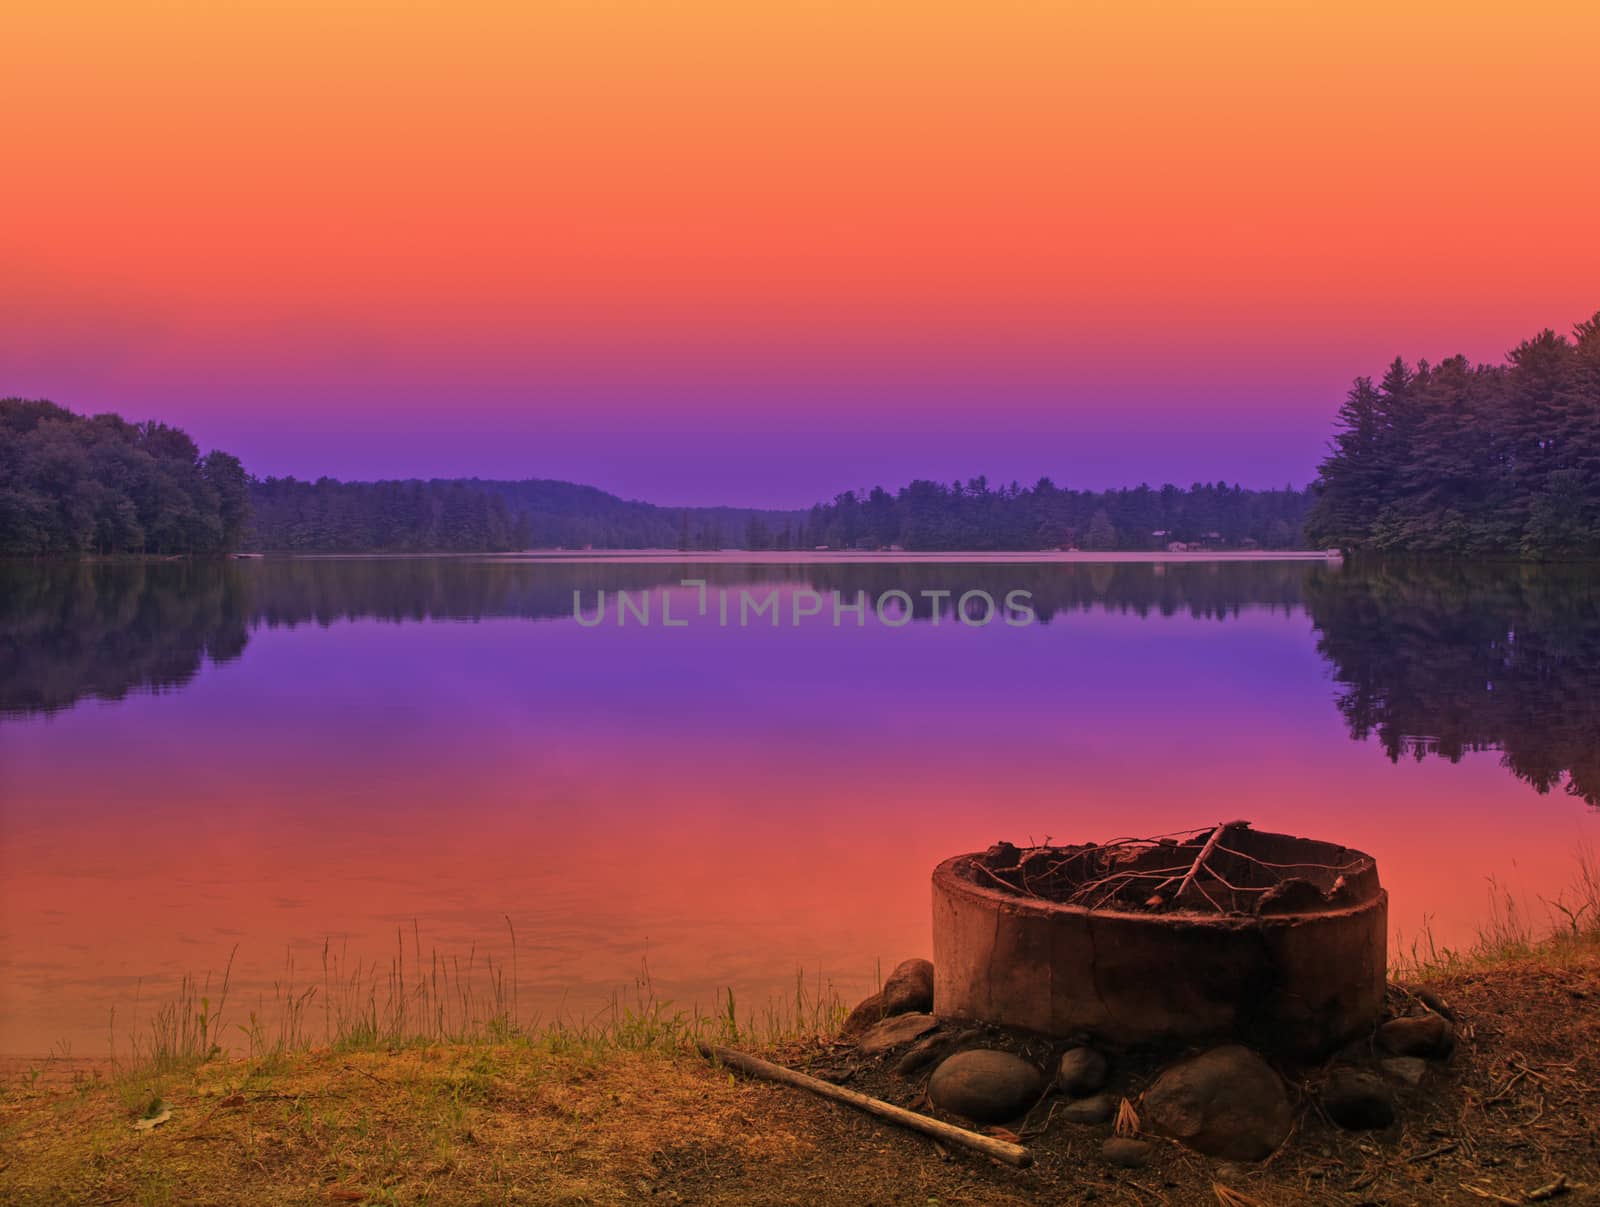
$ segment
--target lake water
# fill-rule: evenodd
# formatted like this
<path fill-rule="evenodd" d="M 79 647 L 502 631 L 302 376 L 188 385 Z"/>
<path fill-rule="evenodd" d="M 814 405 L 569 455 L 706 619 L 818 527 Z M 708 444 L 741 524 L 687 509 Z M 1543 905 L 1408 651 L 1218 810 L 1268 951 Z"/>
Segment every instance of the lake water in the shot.
<path fill-rule="evenodd" d="M 207 565 L 0 566 L 0 1052 L 104 1053 L 111 1008 L 119 1031 L 174 991 L 183 972 L 219 971 L 237 944 L 232 991 L 240 1014 L 285 968 L 318 969 L 325 938 L 350 959 L 388 960 L 401 930 L 408 949 L 507 958 L 507 916 L 518 934 L 517 992 L 524 1015 L 593 1015 L 648 962 L 658 994 L 709 1009 L 721 988 L 752 1004 L 786 992 L 798 967 L 854 998 L 870 990 L 876 967 L 929 951 L 929 871 L 943 857 L 996 842 L 1150 835 L 1234 819 L 1344 842 L 1376 855 L 1403 943 L 1429 919 L 1436 941 L 1459 944 L 1490 914 L 1491 877 L 1534 913 L 1573 878 L 1576 852 L 1600 832 L 1600 576 L 1573 568 L 1360 566 L 1285 560 L 785 561 L 669 558 L 264 560 Z"/>

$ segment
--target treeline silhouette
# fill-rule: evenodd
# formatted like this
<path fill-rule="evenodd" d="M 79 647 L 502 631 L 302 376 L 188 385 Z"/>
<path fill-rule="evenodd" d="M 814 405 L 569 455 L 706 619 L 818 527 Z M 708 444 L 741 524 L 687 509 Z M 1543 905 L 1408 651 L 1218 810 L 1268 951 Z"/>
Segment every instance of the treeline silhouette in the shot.
<path fill-rule="evenodd" d="M 251 485 L 255 522 L 245 544 L 250 549 L 287 552 L 509 551 L 536 548 L 677 549 L 682 551 L 901 548 L 912 550 L 1030 550 L 1076 547 L 1094 550 L 1153 550 L 1178 542 L 1203 547 L 1296 549 L 1310 494 L 1290 489 L 1258 491 L 1220 483 L 1093 492 L 1059 489 L 1046 478 L 1031 488 L 991 488 L 981 476 L 962 485 L 915 481 L 892 496 L 880 487 L 859 495 L 851 490 L 806 512 L 726 507 L 669 508 L 620 498 L 596 488 L 551 480 L 419 480 L 360 482 L 266 478 Z"/>
<path fill-rule="evenodd" d="M 254 522 L 244 547 L 275 552 L 502 552 L 536 548 L 655 549 L 716 549 L 735 545 L 751 524 L 776 526 L 797 522 L 801 513 L 718 507 L 674 509 L 619 498 L 597 488 L 553 480 L 412 479 L 349 483 L 326 477 L 313 481 L 271 477 L 251 483 Z"/>
<path fill-rule="evenodd" d="M 514 515 L 503 498 L 463 482 L 407 480 L 348 483 L 325 477 L 315 481 L 270 477 L 252 482 L 250 489 L 253 517 L 245 545 L 249 549 L 285 552 L 490 552 L 520 550 L 531 546 L 530 527 L 525 517 Z"/>
<path fill-rule="evenodd" d="M 1548 330 L 1512 349 L 1505 364 L 1471 366 L 1463 356 L 1413 368 L 1397 358 L 1377 384 L 1365 377 L 1356 379 L 1338 416 L 1338 431 L 1315 486 L 1316 498 L 1307 521 L 1307 533 L 1314 545 L 1427 554 L 1559 559 L 1600 557 L 1600 315 L 1575 326 L 1571 340 Z"/>
<path fill-rule="evenodd" d="M 1469 751 L 1502 751 L 1502 766 L 1544 794 L 1558 786 L 1592 805 L 1600 805 L 1600 582 L 1588 568 L 1573 566 L 1498 567 L 1466 564 L 1350 563 L 1335 569 L 1317 567 L 1304 580 L 1305 598 L 1318 633 L 1318 646 L 1342 690 L 1337 703 L 1355 740 L 1375 736 L 1389 758 L 1439 756 L 1456 763 Z"/>
<path fill-rule="evenodd" d="M 964 482 L 913 481 L 893 495 L 879 486 L 863 494 L 848 491 L 810 510 L 800 537 L 800 546 L 842 548 L 899 546 L 908 550 L 1034 550 L 1064 548 L 1095 550 L 1161 550 L 1175 544 L 1208 548 L 1285 549 L 1302 547 L 1301 531 L 1311 494 L 1294 489 L 1254 490 L 1224 483 L 1119 489 L 1100 492 L 1060 488 L 1046 477 L 1026 489 L 1015 482 L 994 490 L 983 476 Z"/>
<path fill-rule="evenodd" d="M 623 498 L 592 487 L 562 481 L 534 479 L 509 481 L 469 479 L 465 482 L 503 499 L 515 514 L 528 520 L 529 548 L 670 549 L 707 551 L 731 547 L 752 547 L 746 538 L 753 533 L 769 533 L 779 540 L 785 532 L 797 533 L 804 516 L 803 512 L 725 506 L 673 508 Z"/>
<path fill-rule="evenodd" d="M 216 450 L 202 457 L 195 443 L 181 430 L 158 422 L 130 423 L 115 415 L 81 416 L 44 400 L 0 399 L 0 555 L 88 554 L 210 555 L 227 552 L 239 545 L 248 517 L 247 477 L 237 458 Z"/>
<path fill-rule="evenodd" d="M 916 480 L 892 495 L 882 488 L 842 494 L 805 512 L 731 507 L 669 508 L 618 497 L 593 487 L 552 480 L 409 479 L 370 482 L 247 476 L 237 458 L 216 450 L 203 457 L 184 431 L 157 422 L 132 424 L 115 415 L 80 416 L 48 402 L 7 399 L 0 408 L 0 555 L 89 554 L 207 555 L 246 549 L 269 552 L 342 553 L 507 552 L 534 548 L 811 550 L 901 547 L 910 550 L 1159 550 L 1176 543 L 1199 548 L 1297 548 L 1309 495 L 1292 489 L 1257 491 L 1221 483 L 1094 492 L 1058 488 L 1049 480 L 992 489 L 984 477 L 950 484 Z"/>

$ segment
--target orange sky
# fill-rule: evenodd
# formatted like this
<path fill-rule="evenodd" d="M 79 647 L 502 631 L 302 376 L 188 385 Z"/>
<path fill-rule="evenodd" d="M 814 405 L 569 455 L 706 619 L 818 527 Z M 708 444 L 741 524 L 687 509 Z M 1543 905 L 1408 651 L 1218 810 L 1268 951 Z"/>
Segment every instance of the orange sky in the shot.
<path fill-rule="evenodd" d="M 468 389 L 479 434 L 534 432 L 554 422 L 555 396 L 601 377 L 627 385 L 620 407 L 709 429 L 746 400 L 729 382 L 766 376 L 833 387 L 838 415 L 865 410 L 885 425 L 927 406 L 926 385 L 960 380 L 1011 406 L 1093 425 L 1117 413 L 1293 412 L 1308 472 L 1343 384 L 1395 354 L 1496 358 L 1517 338 L 1587 316 L 1600 304 L 1600 157 L 1594 151 L 1600 7 L 1590 3 L 1250 5 L 975 3 L 243 3 L 56 2 L 12 6 L 0 21 L 6 52 L 0 370 L 17 387 L 76 406 L 166 410 L 254 459 L 246 384 L 295 388 L 290 411 L 357 422 L 374 407 L 425 410 L 442 382 Z M 971 405 L 947 389 L 934 409 Z M 1264 372 L 1273 389 L 1240 393 Z"/>

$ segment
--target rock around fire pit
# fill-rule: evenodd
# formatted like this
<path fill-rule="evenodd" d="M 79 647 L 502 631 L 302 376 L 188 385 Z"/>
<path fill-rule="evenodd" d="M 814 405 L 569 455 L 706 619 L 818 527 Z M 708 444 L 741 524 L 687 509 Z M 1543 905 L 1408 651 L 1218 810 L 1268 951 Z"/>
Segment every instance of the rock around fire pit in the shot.
<path fill-rule="evenodd" d="M 1090 1035 L 1115 1045 L 1240 1038 L 1259 1048 L 1308 1055 L 1324 1054 L 1377 1021 L 1384 1003 L 1387 899 L 1371 856 L 1331 843 L 1252 830 L 1243 821 L 1175 835 L 1098 844 L 1018 848 L 1007 843 L 943 862 L 933 874 L 934 1014 L 986 1022 L 1052 1036 Z"/>

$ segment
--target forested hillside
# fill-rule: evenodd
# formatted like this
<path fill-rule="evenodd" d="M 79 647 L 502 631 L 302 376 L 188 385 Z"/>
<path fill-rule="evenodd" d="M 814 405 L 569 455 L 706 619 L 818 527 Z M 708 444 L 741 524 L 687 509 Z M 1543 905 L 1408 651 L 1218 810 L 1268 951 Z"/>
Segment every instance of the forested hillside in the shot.
<path fill-rule="evenodd" d="M 983 478 L 949 485 L 918 480 L 893 495 L 879 487 L 860 495 L 848 491 L 806 513 L 733 508 L 668 508 L 619 498 L 596 488 L 549 480 L 504 481 L 450 480 L 350 483 L 269 478 L 252 485 L 256 519 L 249 547 L 275 551 L 506 550 L 528 548 L 612 548 L 792 550 L 901 547 L 910 550 L 1164 549 L 1175 541 L 1208 548 L 1297 548 L 1309 494 L 1291 489 L 1256 491 L 1219 483 L 1095 492 L 1058 489 L 1046 479 L 1026 490 L 1015 485 L 992 491 Z"/>
<path fill-rule="evenodd" d="M 250 484 L 253 519 L 246 543 L 249 549 L 274 552 L 502 552 L 531 547 L 527 520 L 513 515 L 503 499 L 469 483 L 413 480 L 342 482 L 326 477 L 314 482 L 269 477 Z"/>
<path fill-rule="evenodd" d="M 620 498 L 597 488 L 553 480 L 532 479 L 511 481 L 469 479 L 466 484 L 485 489 L 505 500 L 513 513 L 526 517 L 534 547 L 646 548 L 704 550 L 723 548 L 777 547 L 787 531 L 791 543 L 797 541 L 804 512 L 719 506 L 676 508 Z"/>
<path fill-rule="evenodd" d="M 701 550 L 742 547 L 750 533 L 787 525 L 797 532 L 801 514 L 730 508 L 668 508 L 623 499 L 593 487 L 552 480 L 509 481 L 453 479 L 342 482 L 327 478 L 313 482 L 269 477 L 251 484 L 255 520 L 247 547 L 269 551 L 333 552 L 504 551 L 534 548 L 601 549 L 651 548 Z"/>
<path fill-rule="evenodd" d="M 1339 414 L 1339 429 L 1315 488 L 1317 497 L 1308 519 L 1308 533 L 1314 544 L 1411 553 L 1562 559 L 1600 557 L 1600 316 L 1576 325 L 1571 340 L 1548 330 L 1512 349 L 1503 365 L 1471 365 L 1461 356 L 1414 368 L 1397 358 L 1378 382 L 1357 378 Z"/>
<path fill-rule="evenodd" d="M 217 450 L 203 456 L 185 432 L 158 422 L 130 423 L 115 415 L 81 416 L 48 402 L 0 398 L 0 555 L 219 554 L 238 546 L 248 515 L 247 477 L 237 458 Z"/>
<path fill-rule="evenodd" d="M 1379 381 L 1358 377 L 1338 414 L 1338 432 L 1312 489 L 1253 490 L 1222 483 L 1090 491 L 1058 487 L 1046 477 L 1030 487 L 918 480 L 896 491 L 846 492 L 805 512 L 723 507 L 674 508 L 623 499 L 596 488 L 560 481 L 452 479 L 351 482 L 248 477 L 237 458 L 216 450 L 203 457 L 185 432 L 158 422 L 130 423 L 115 415 L 80 416 L 46 401 L 0 400 L 0 554 L 218 554 L 238 548 L 292 552 L 502 551 L 550 547 L 720 549 L 904 548 L 908 550 L 1163 549 L 1169 547 L 1282 549 L 1309 546 L 1444 555 L 1555 559 L 1600 557 L 1600 320 L 1599 313 L 1565 337 L 1548 330 L 1512 349 L 1503 365 L 1471 365 L 1460 355 L 1435 364 L 1394 361 Z"/>
<path fill-rule="evenodd" d="M 902 547 L 911 550 L 1162 549 L 1175 542 L 1215 548 L 1287 548 L 1297 546 L 1308 495 L 1292 489 L 1256 491 L 1219 483 L 1095 492 L 1059 488 L 1049 481 L 991 489 L 983 477 L 952 485 L 916 480 L 893 495 L 882 489 L 844 493 L 805 512 L 726 507 L 671 508 L 620 498 L 596 488 L 553 480 L 416 479 L 369 482 L 248 477 L 236 457 L 215 451 L 202 458 L 186 433 L 159 423 L 131 424 L 114 415 L 80 416 L 49 403 L 7 400 L 0 416 L 0 554 L 218 554 L 241 548 L 272 552 L 495 552 L 534 548 L 789 549 Z"/>

